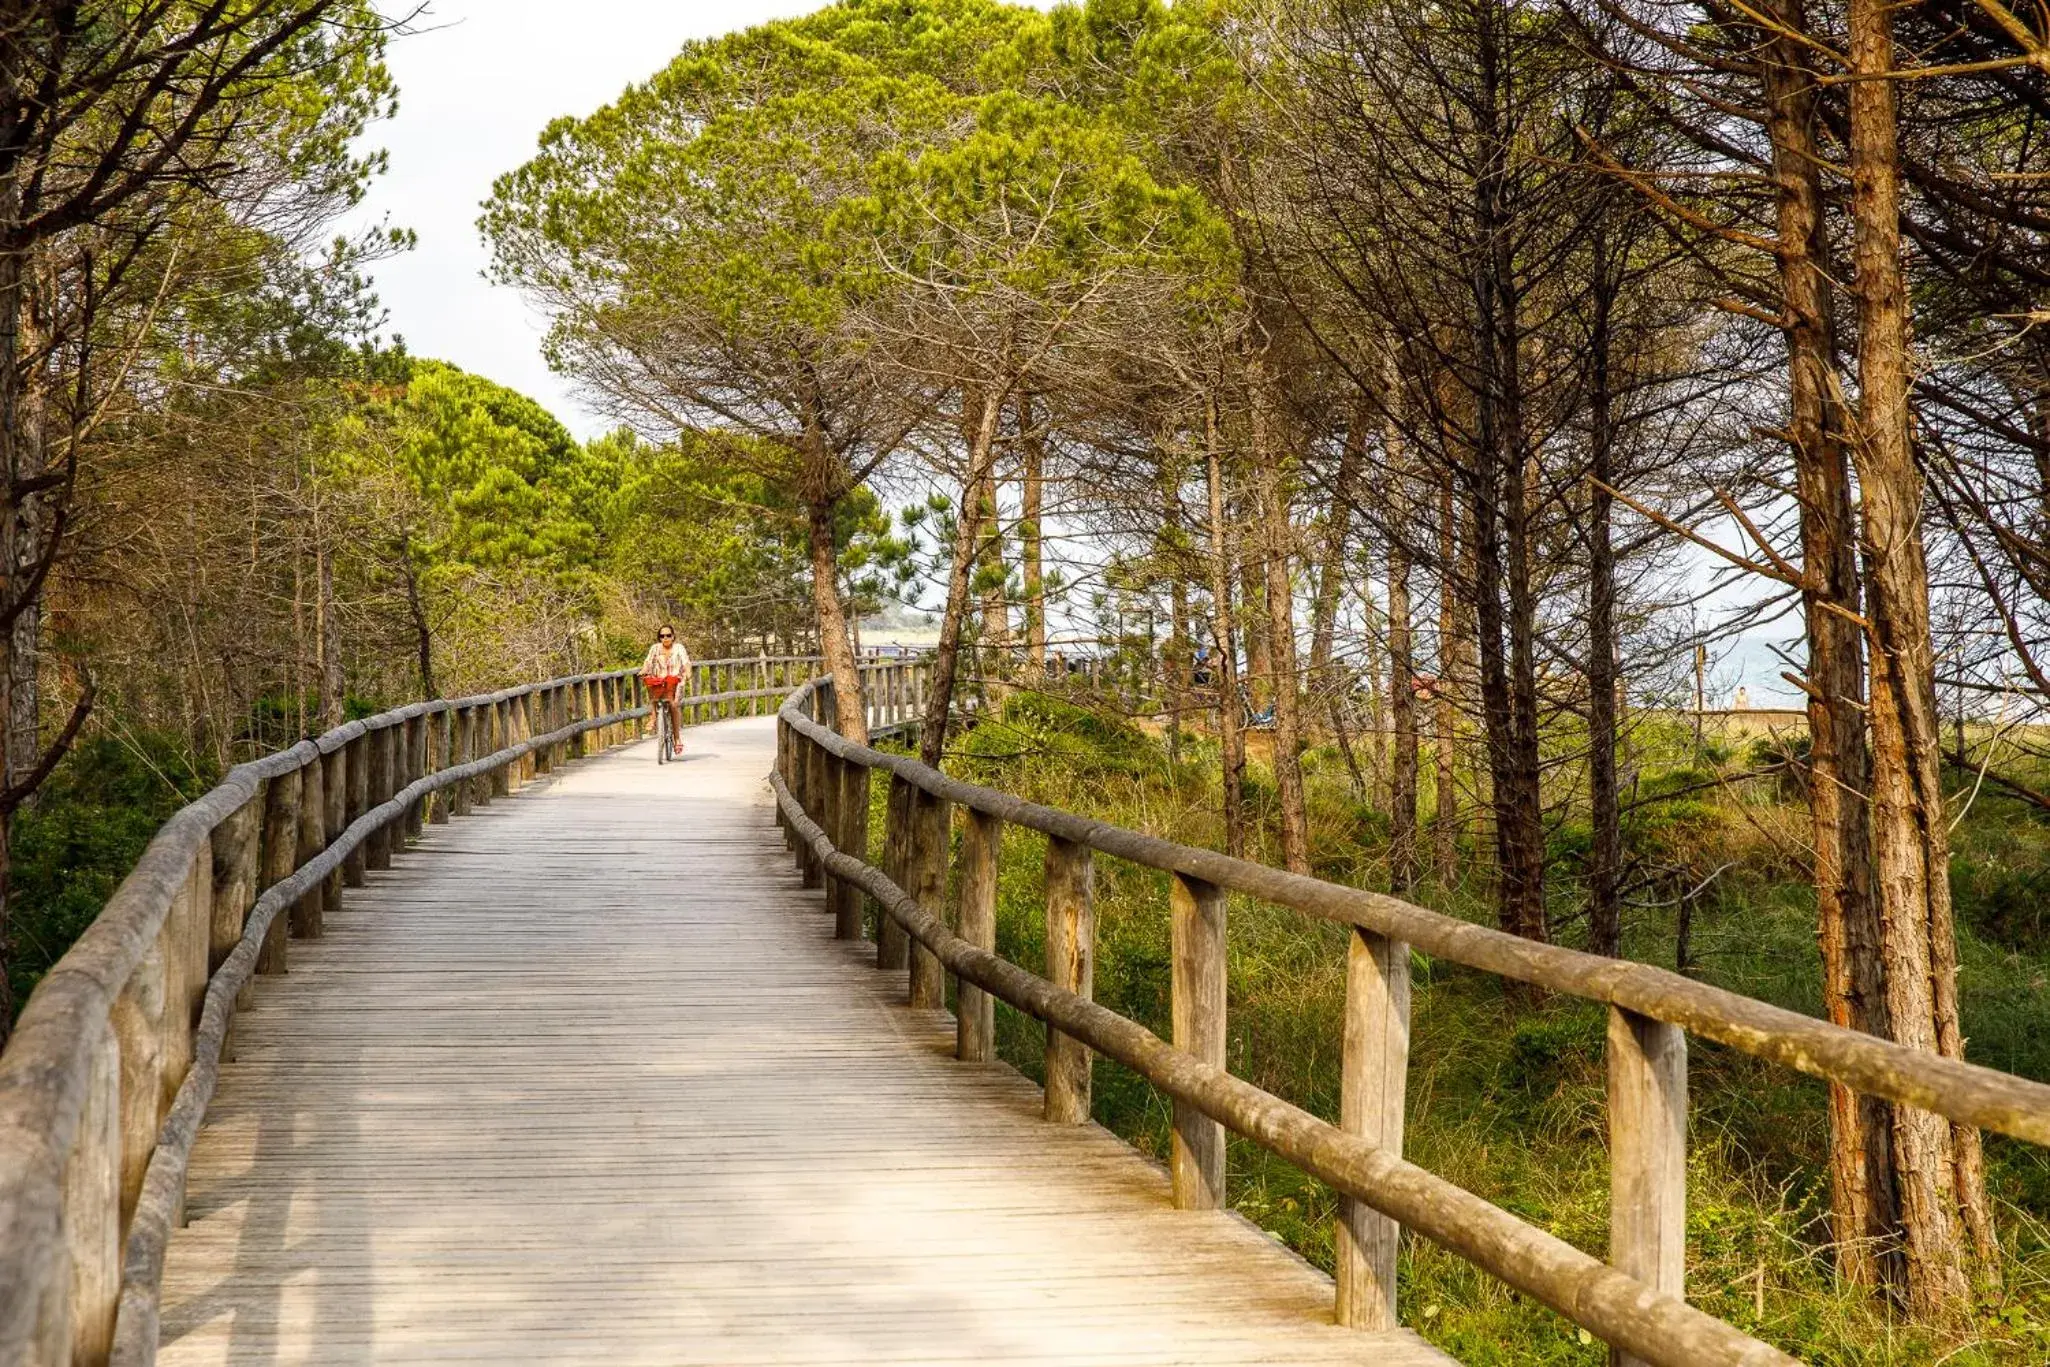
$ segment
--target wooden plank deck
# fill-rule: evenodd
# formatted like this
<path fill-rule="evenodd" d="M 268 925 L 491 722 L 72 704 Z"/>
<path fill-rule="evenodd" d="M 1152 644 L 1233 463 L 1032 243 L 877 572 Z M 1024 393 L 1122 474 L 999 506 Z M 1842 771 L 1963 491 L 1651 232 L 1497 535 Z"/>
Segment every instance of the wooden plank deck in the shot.
<path fill-rule="evenodd" d="M 871 947 L 834 943 L 818 893 L 800 891 L 762 784 L 774 742 L 766 718 L 689 732 L 690 761 L 660 769 L 643 743 L 439 828 L 330 916 L 324 941 L 293 944 L 290 976 L 261 984 L 194 1157 L 186 1226 L 169 1249 L 161 1360 L 170 1367 L 218 1363 L 996 1364 L 1353 1363 L 1414 1367 L 1449 1362 L 1409 1334 L 1355 1334 L 1330 1324 L 1330 1282 L 1235 1216 L 1172 1211 L 1164 1173 L 1100 1129 L 1041 1124 L 1037 1089 L 1006 1068 L 953 1062 L 950 1018 L 904 1009 L 902 975 L 875 972 Z"/>

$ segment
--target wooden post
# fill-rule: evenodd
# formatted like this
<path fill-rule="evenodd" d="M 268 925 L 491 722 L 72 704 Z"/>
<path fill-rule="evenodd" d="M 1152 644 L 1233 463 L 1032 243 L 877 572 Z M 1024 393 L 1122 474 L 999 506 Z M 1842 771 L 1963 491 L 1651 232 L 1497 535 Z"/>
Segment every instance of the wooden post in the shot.
<path fill-rule="evenodd" d="M 323 758 L 324 816 L 320 849 L 324 849 L 338 839 L 346 825 L 349 754 L 346 746 L 339 746 Z M 323 914 L 338 914 L 342 908 L 344 873 L 342 867 L 338 866 L 324 878 Z"/>
<path fill-rule="evenodd" d="M 564 726 L 587 720 L 586 691 L 583 682 L 571 682 L 565 689 L 565 706 L 566 714 Z M 586 735 L 579 731 L 568 742 L 570 759 L 583 759 L 587 752 Z"/>
<path fill-rule="evenodd" d="M 793 790 L 799 806 L 810 821 L 826 830 L 818 797 L 819 774 L 823 767 L 825 756 L 819 746 L 808 738 L 798 734 L 795 738 L 796 781 Z M 820 887 L 823 879 L 823 868 L 808 842 L 799 842 L 798 861 L 802 888 Z"/>
<path fill-rule="evenodd" d="M 366 800 L 372 810 L 389 801 L 397 790 L 399 727 L 385 726 L 370 733 L 369 764 Z M 396 826 L 388 822 L 376 827 L 368 836 L 364 858 L 365 868 L 370 871 L 389 870 Z"/>
<path fill-rule="evenodd" d="M 370 754 L 377 733 L 367 731 L 350 742 L 346 748 L 346 786 L 343 814 L 343 829 L 353 825 L 369 809 L 370 781 Z M 343 866 L 343 881 L 346 886 L 361 888 L 364 884 L 367 858 L 366 841 L 346 856 Z"/>
<path fill-rule="evenodd" d="M 300 768 L 300 800 L 298 806 L 297 848 L 294 870 L 305 865 L 323 849 L 325 844 L 325 758 L 317 754 Z M 291 913 L 291 932 L 298 938 L 317 938 L 322 934 L 325 903 L 323 883 L 316 883 L 294 906 Z"/>
<path fill-rule="evenodd" d="M 1341 1073 L 1340 1127 L 1398 1156 L 1402 1153 L 1410 1007 L 1409 946 L 1357 927 L 1350 938 Z M 1342 1197 L 1337 1224 L 1337 1322 L 1348 1327 L 1375 1330 L 1396 1329 L 1396 1275 L 1400 1225 L 1353 1198 Z"/>
<path fill-rule="evenodd" d="M 1680 1299 L 1685 1293 L 1686 1134 L 1688 1103 L 1686 1040 L 1682 1028 L 1611 1006 L 1607 1034 L 1608 1110 L 1611 1158 L 1611 1265 L 1652 1288 Z M 1610 1361 L 1618 1367 L 1640 1367 L 1644 1360 L 1612 1349 Z"/>
<path fill-rule="evenodd" d="M 210 919 L 208 968 L 209 976 L 239 943 L 256 896 L 261 869 L 261 850 L 266 798 L 261 785 L 256 795 L 212 830 L 209 849 L 213 863 L 213 895 Z"/>
<path fill-rule="evenodd" d="M 166 1003 L 163 945 L 160 936 L 140 961 L 118 995 L 111 1013 L 120 1063 L 120 1122 L 121 1227 L 126 1230 L 140 1192 L 150 1154 L 154 1147 L 162 1115 L 163 1026 Z"/>
<path fill-rule="evenodd" d="M 907 861 L 907 891 L 926 912 L 944 918 L 947 889 L 947 866 L 952 805 L 946 800 L 916 790 L 913 800 Z M 922 943 L 914 941 L 910 947 L 909 1003 L 913 1008 L 942 1009 L 945 1003 L 945 976 L 940 959 Z"/>
<path fill-rule="evenodd" d="M 1003 825 L 1000 818 L 967 808 L 961 854 L 957 932 L 971 946 L 990 951 L 995 950 L 998 871 Z M 957 992 L 957 1058 L 966 1062 L 992 1062 L 995 1057 L 995 1028 L 994 999 L 984 990 L 962 979 Z"/>
<path fill-rule="evenodd" d="M 297 867 L 298 814 L 302 785 L 301 770 L 294 770 L 273 778 L 266 784 L 259 893 L 290 877 Z M 266 976 L 287 972 L 287 934 L 290 911 L 273 917 L 258 957 L 257 972 Z"/>
<path fill-rule="evenodd" d="M 454 770 L 467 763 L 474 753 L 475 723 L 475 708 L 467 706 L 456 708 L 451 717 L 449 767 Z M 473 782 L 466 780 L 455 783 L 445 790 L 450 799 L 449 805 L 452 816 L 467 816 L 472 808 Z"/>
<path fill-rule="evenodd" d="M 815 753 L 814 786 L 816 806 L 812 808 L 814 820 L 827 835 L 836 850 L 841 849 L 844 837 L 843 820 L 843 766 L 840 760 L 823 746 Z M 841 880 L 828 870 L 824 874 L 824 907 L 835 916 L 836 934 L 841 896 Z"/>
<path fill-rule="evenodd" d="M 890 777 L 888 798 L 886 802 L 884 868 L 887 877 L 901 888 L 908 888 L 905 871 L 909 837 L 909 822 L 913 789 L 906 780 L 892 772 Z M 902 970 L 908 962 L 908 936 L 902 925 L 886 912 L 879 912 L 877 936 L 877 969 Z"/>
<path fill-rule="evenodd" d="M 839 818 L 835 842 L 842 852 L 863 862 L 867 862 L 870 786 L 870 772 L 867 767 L 850 761 L 842 761 L 838 766 L 840 782 L 837 804 Z M 862 938 L 865 918 L 865 895 L 857 883 L 841 880 L 834 906 L 836 939 L 857 940 Z"/>
<path fill-rule="evenodd" d="M 49 1361 L 73 1364 L 103 1364 L 109 1359 L 121 1282 L 122 1180 L 122 1070 L 115 1029 L 101 1024 L 91 1051 L 83 1108 L 73 1146 L 65 1166 L 62 1205 L 64 1244 L 70 1269 L 68 1317 L 70 1330 L 68 1351 Z"/>
<path fill-rule="evenodd" d="M 407 787 L 425 776 L 427 769 L 427 755 L 430 727 L 428 718 L 424 715 L 416 715 L 405 720 L 402 742 L 403 769 L 398 777 L 399 787 Z M 395 842 L 395 849 L 402 848 L 403 841 L 418 839 L 422 833 L 427 813 L 427 801 L 423 797 L 408 805 L 400 840 Z"/>
<path fill-rule="evenodd" d="M 426 718 L 428 734 L 426 762 L 423 776 L 437 773 L 449 767 L 450 748 L 453 742 L 454 710 L 445 707 Z M 428 818 L 429 824 L 446 824 L 450 816 L 452 797 L 447 788 L 432 794 Z"/>
<path fill-rule="evenodd" d="M 514 743 L 511 733 L 511 704 L 509 700 L 502 699 L 489 705 L 490 735 L 487 751 L 493 753 L 508 748 Z M 506 762 L 498 765 L 492 770 L 489 781 L 490 797 L 509 797 L 514 789 L 514 763 Z"/>
<path fill-rule="evenodd" d="M 1095 916 L 1093 901 L 1093 853 L 1087 846 L 1049 836 L 1045 859 L 1046 940 L 1046 976 L 1053 985 L 1087 999 L 1093 999 Z M 1088 1046 L 1048 1025 L 1046 1035 L 1044 1118 L 1052 1123 L 1081 1124 L 1090 1118 L 1092 1094 L 1092 1057 Z"/>
<path fill-rule="evenodd" d="M 1172 1044 L 1221 1070 L 1226 1062 L 1226 899 L 1222 888 L 1178 873 L 1172 880 L 1171 911 L 1172 972 L 1171 993 Z M 1215 1209 L 1225 1202 L 1225 1133 L 1222 1125 L 1186 1103 L 1174 1102 L 1174 1127 L 1171 1168 L 1175 1205 L 1184 1209 Z"/>

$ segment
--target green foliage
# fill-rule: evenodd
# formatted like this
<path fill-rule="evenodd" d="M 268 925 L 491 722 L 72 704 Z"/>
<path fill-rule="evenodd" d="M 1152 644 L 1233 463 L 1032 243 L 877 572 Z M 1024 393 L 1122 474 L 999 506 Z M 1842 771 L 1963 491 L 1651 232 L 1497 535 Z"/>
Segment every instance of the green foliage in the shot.
<path fill-rule="evenodd" d="M 95 917 L 164 821 L 215 781 L 176 740 L 155 733 L 121 737 L 101 735 L 84 739 L 59 765 L 34 802 L 18 813 L 12 825 L 9 878 L 11 952 L 5 958 L 16 1004 L 25 1003 L 32 986 Z"/>

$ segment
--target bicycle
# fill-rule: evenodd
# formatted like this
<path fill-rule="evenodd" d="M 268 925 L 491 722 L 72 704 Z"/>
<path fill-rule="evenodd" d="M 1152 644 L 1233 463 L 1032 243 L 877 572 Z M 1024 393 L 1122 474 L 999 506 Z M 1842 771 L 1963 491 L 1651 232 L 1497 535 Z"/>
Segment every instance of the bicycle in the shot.
<path fill-rule="evenodd" d="M 671 700 L 675 686 L 672 682 L 649 679 L 647 684 L 656 723 L 657 757 L 658 766 L 666 764 L 676 757 L 673 753 L 676 743 Z"/>

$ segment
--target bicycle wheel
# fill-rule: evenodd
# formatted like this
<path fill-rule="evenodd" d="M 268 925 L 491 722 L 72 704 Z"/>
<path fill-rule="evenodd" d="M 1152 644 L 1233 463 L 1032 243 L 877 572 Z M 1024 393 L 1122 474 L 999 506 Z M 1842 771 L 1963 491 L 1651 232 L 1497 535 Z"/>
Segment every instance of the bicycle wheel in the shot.
<path fill-rule="evenodd" d="M 660 703 L 656 703 L 657 727 L 657 760 L 659 766 L 669 761 L 672 744 L 671 723 L 668 708 Z"/>

